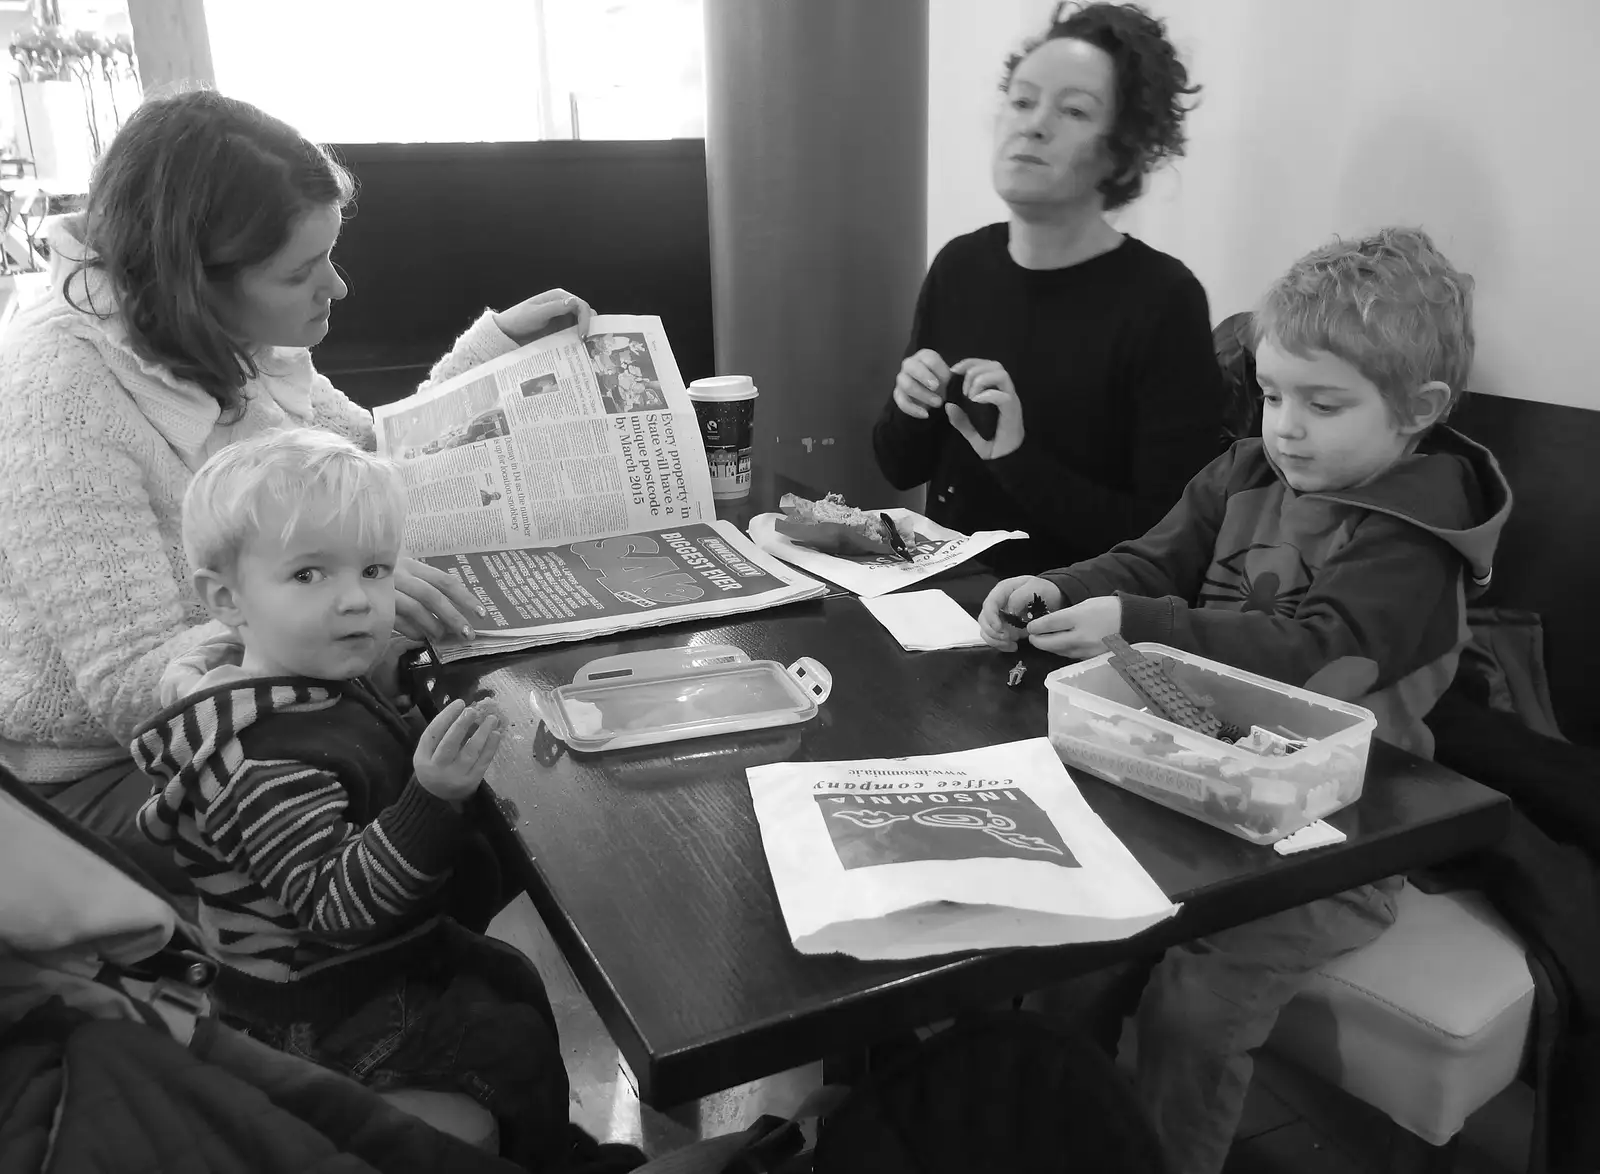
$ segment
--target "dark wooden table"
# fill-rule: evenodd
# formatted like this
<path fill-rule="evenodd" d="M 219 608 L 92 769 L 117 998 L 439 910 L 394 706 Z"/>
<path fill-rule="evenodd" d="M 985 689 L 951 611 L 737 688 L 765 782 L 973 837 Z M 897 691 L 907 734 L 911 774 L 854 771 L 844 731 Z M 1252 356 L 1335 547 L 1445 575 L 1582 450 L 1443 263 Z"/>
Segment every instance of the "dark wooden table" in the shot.
<path fill-rule="evenodd" d="M 1016 658 L 982 650 L 906 654 L 853 596 L 836 595 L 722 624 L 691 625 L 450 666 L 428 680 L 431 698 L 493 694 L 511 723 L 488 779 L 522 882 L 638 1079 L 642 1100 L 664 1107 L 822 1057 L 855 1052 L 890 1034 L 1375 879 L 1427 865 L 1493 841 L 1503 830 L 1509 808 L 1503 796 L 1440 767 L 1375 742 L 1363 799 L 1329 820 L 1349 836 L 1347 843 L 1284 858 L 1073 770 L 1086 799 L 1183 912 L 1128 942 L 871 964 L 837 956 L 801 956 L 790 944 L 773 890 L 744 774 L 745 767 L 784 760 L 837 760 L 957 751 L 1046 733 L 1045 674 L 1063 662 L 1028 649 L 1029 674 L 1015 690 L 1005 680 Z M 583 757 L 538 736 L 527 689 L 565 684 L 584 663 L 601 656 L 661 646 L 737 644 L 754 659 L 819 658 L 833 673 L 835 686 L 819 717 L 803 726 Z M 939 584 L 974 612 L 991 579 L 968 575 Z"/>

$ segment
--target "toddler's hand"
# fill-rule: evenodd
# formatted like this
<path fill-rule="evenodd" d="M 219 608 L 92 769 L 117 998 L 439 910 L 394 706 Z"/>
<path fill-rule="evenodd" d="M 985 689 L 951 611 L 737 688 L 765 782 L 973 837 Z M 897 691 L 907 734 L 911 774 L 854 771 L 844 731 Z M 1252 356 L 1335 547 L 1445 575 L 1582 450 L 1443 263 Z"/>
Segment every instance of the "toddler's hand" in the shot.
<path fill-rule="evenodd" d="M 1063 598 L 1059 588 L 1048 580 L 1035 576 L 1019 576 L 1003 580 L 993 588 L 986 598 L 979 616 L 979 630 L 985 642 L 998 650 L 1008 652 L 1015 650 L 1021 630 L 1002 619 L 1000 613 L 1007 612 L 1014 616 L 1021 616 L 1037 596 L 1043 600 L 1046 607 L 1053 611 L 1061 606 Z"/>
<path fill-rule="evenodd" d="M 930 409 L 937 409 L 944 401 L 944 388 L 951 376 L 951 370 L 937 352 L 925 348 L 904 359 L 896 378 L 893 399 L 900 411 L 917 419 L 928 419 Z"/>
<path fill-rule="evenodd" d="M 430 723 L 420 738 L 412 763 L 419 784 L 431 794 L 444 801 L 457 801 L 467 798 L 476 790 L 499 746 L 502 724 L 499 716 L 488 710 L 468 706 L 458 698 L 444 708 Z"/>
<path fill-rule="evenodd" d="M 1122 602 L 1117 596 L 1103 596 L 1089 599 L 1070 607 L 1055 611 L 1030 623 L 1026 633 L 1034 647 L 1071 659 L 1086 659 L 1104 652 L 1104 638 L 1120 633 L 1122 614 Z"/>

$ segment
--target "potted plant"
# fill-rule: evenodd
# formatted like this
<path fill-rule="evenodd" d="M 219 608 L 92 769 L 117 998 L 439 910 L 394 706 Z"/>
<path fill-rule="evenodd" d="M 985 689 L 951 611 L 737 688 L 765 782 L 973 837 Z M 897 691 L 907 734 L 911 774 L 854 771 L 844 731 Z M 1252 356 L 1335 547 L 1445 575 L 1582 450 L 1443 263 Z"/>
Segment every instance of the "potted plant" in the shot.
<path fill-rule="evenodd" d="M 65 187 L 86 190 L 88 175 L 103 146 L 120 125 L 122 114 L 138 102 L 138 88 L 131 44 L 125 36 L 111 40 L 87 30 L 68 31 L 61 28 L 57 0 L 35 0 L 30 6 L 33 23 L 13 36 L 9 49 L 19 68 L 13 93 L 14 121 L 18 151 L 33 160 L 37 176 Z"/>

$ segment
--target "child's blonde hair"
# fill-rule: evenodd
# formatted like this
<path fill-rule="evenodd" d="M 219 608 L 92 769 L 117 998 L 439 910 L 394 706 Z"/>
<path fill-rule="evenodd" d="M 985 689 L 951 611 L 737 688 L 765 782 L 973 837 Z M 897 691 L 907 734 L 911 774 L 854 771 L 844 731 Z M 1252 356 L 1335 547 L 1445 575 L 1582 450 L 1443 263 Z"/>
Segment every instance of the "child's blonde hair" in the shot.
<path fill-rule="evenodd" d="M 407 513 L 405 486 L 397 467 L 390 461 L 360 449 L 340 436 L 318 429 L 298 428 L 270 432 L 226 447 L 207 460 L 189 483 L 182 506 L 182 539 L 192 570 L 232 571 L 244 543 L 259 532 L 265 507 L 276 504 L 286 510 L 283 538 L 305 521 L 323 523 L 354 513 L 361 541 L 401 542 Z"/>
<path fill-rule="evenodd" d="M 1451 395 L 1439 421 L 1445 420 L 1464 395 L 1475 349 L 1472 316 L 1473 278 L 1452 266 L 1423 229 L 1388 226 L 1360 239 L 1338 239 L 1302 257 L 1266 292 L 1254 315 L 1256 343 L 1269 339 L 1282 349 L 1304 358 L 1309 351 L 1325 351 L 1352 365 L 1378 388 L 1398 420 L 1413 422 L 1412 394 L 1431 380 L 1447 384 Z"/>

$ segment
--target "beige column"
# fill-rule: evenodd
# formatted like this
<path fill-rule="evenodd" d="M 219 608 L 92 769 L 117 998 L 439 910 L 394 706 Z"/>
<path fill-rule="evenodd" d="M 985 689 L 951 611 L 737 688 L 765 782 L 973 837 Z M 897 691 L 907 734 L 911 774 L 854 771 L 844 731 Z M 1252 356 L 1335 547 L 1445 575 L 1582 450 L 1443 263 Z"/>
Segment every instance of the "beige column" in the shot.
<path fill-rule="evenodd" d="M 180 82 L 214 84 L 214 75 L 203 0 L 127 0 L 135 52 L 141 81 L 146 94 L 153 94 Z M 273 6 L 268 0 L 262 0 L 263 16 L 268 18 Z"/>
<path fill-rule="evenodd" d="M 910 329 L 915 299 L 926 265 L 928 18 L 926 0 L 707 0 L 707 157 L 718 373 L 752 375 L 759 388 L 753 461 L 753 507 L 766 510 L 786 489 L 809 495 L 838 490 L 853 504 L 872 508 L 901 501 L 878 473 L 871 451 L 871 424 L 889 395 Z"/>

